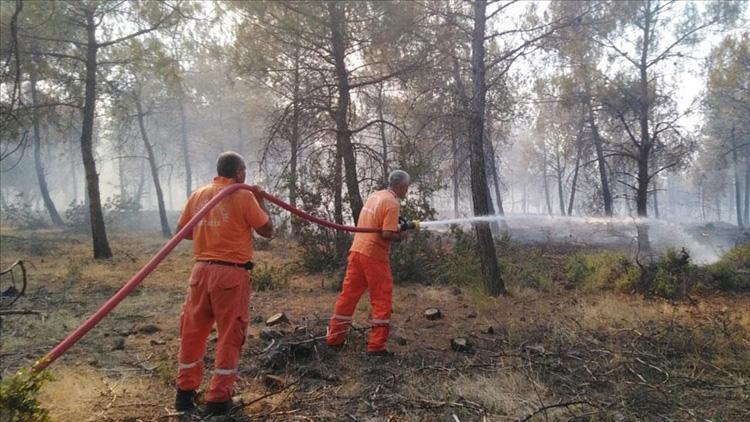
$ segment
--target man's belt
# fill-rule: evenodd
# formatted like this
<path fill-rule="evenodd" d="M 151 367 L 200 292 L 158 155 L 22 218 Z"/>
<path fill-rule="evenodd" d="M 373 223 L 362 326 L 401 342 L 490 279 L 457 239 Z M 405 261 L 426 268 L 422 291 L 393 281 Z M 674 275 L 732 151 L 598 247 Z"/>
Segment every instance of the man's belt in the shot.
<path fill-rule="evenodd" d="M 253 269 L 254 265 L 252 261 L 249 261 L 245 263 L 236 263 L 224 261 L 216 260 L 197 260 L 197 262 L 202 262 L 210 264 L 242 268 L 249 271 Z"/>

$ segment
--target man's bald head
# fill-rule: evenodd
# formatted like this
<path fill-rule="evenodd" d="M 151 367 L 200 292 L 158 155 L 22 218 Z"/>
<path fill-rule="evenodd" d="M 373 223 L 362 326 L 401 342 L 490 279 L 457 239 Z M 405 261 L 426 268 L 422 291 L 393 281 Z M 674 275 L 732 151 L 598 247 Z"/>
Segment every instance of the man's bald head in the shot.
<path fill-rule="evenodd" d="M 246 167 L 244 158 L 238 153 L 231 151 L 220 153 L 217 160 L 217 174 L 223 177 L 235 179 L 238 183 L 243 183 L 245 178 L 245 169 Z"/>

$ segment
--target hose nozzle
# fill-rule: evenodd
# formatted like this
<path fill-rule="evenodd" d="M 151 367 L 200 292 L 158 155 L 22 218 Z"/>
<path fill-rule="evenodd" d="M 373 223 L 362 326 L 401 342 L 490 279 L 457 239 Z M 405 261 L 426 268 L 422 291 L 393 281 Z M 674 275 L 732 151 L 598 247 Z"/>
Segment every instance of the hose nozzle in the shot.
<path fill-rule="evenodd" d="M 410 230 L 419 230 L 420 228 L 420 221 L 418 220 L 413 220 L 409 221 L 405 219 L 401 218 L 399 220 L 399 227 L 401 231 Z"/>

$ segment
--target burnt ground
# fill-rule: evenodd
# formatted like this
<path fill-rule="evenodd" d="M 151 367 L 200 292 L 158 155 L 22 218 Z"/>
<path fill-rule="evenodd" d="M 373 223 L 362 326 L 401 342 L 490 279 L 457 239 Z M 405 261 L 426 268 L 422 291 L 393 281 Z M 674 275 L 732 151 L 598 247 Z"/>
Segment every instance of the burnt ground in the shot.
<path fill-rule="evenodd" d="M 319 342 L 337 294 L 330 276 L 302 274 L 294 269 L 294 245 L 273 241 L 270 250 L 257 252 L 256 260 L 293 273 L 287 287 L 253 293 L 251 319 L 262 317 L 250 325 L 236 393 L 248 404 L 229 420 L 702 420 L 748 420 L 750 416 L 750 296 L 722 294 L 696 298 L 695 304 L 677 304 L 610 292 L 586 292 L 553 284 L 542 290 L 511 285 L 511 295 L 493 300 L 468 287 L 401 285 L 395 288 L 391 349 L 397 354 L 392 358 L 368 358 L 364 352 L 368 306 L 365 296 L 355 316 L 355 327 L 343 351 L 331 352 Z M 58 421 L 201 420 L 198 415 L 175 415 L 172 407 L 180 309 L 190 267 L 189 244 L 181 245 L 134 294 L 50 368 L 55 379 L 44 387 L 40 400 Z M 33 363 L 117 290 L 162 244 L 161 238 L 120 234 L 112 240 L 116 259 L 99 263 L 91 259 L 86 236 L 56 232 L 2 232 L 0 268 L 20 257 L 29 263 L 29 289 L 13 308 L 36 310 L 39 314 L 3 316 L 0 331 L 3 378 Z M 259 337 L 266 317 L 284 311 L 290 322 L 274 327 L 282 336 L 270 342 Z M 441 309 L 444 318 L 430 322 L 421 315 L 429 306 Z M 471 348 L 460 351 L 451 349 L 451 338 L 466 337 Z M 209 370 L 214 346 L 210 342 L 207 358 Z M 560 248 L 550 248 L 546 254 L 561 254 Z"/>

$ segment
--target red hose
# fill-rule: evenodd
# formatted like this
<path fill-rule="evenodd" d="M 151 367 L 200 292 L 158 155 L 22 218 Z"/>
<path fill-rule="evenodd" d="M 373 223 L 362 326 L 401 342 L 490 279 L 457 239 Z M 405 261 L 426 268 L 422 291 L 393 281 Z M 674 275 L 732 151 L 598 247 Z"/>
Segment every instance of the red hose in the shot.
<path fill-rule="evenodd" d="M 32 371 L 40 371 L 46 368 L 63 354 L 95 326 L 143 281 L 156 267 L 162 261 L 208 212 L 226 196 L 239 189 L 254 191 L 250 185 L 237 183 L 228 186 L 216 195 L 189 220 L 187 224 L 178 231 L 143 267 L 87 320 L 56 346 L 47 354 L 33 365 Z M 351 232 L 381 232 L 379 228 L 360 228 L 332 223 L 313 216 L 293 207 L 277 198 L 265 192 L 260 192 L 260 196 L 302 218 L 323 226 Z"/>

